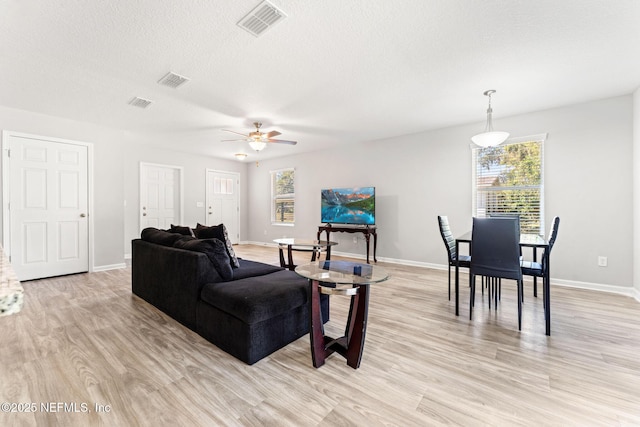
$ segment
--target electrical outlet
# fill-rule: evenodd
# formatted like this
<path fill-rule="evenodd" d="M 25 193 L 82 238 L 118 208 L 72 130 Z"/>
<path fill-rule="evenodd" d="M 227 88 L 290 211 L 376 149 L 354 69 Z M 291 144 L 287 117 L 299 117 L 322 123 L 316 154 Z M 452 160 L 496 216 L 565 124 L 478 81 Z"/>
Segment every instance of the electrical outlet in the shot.
<path fill-rule="evenodd" d="M 603 267 L 607 267 L 608 263 L 608 258 L 605 256 L 598 256 L 598 266 Z"/>
<path fill-rule="evenodd" d="M 353 243 L 356 244 L 357 244 L 357 237 L 353 237 Z"/>

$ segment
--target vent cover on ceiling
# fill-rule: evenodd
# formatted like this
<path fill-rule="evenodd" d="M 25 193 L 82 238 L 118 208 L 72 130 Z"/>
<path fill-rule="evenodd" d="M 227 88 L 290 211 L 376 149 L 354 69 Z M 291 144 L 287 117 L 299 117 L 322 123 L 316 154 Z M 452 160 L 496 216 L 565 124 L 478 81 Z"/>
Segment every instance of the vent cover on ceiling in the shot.
<path fill-rule="evenodd" d="M 176 74 L 172 72 L 169 72 L 158 81 L 159 84 L 175 88 L 189 81 L 189 78 Z"/>
<path fill-rule="evenodd" d="M 135 97 L 129 101 L 129 104 L 133 106 L 141 108 L 145 108 L 153 102 L 150 100 L 138 97 Z"/>
<path fill-rule="evenodd" d="M 268 1 L 264 1 L 255 8 L 239 21 L 237 25 L 244 29 L 253 35 L 257 37 L 261 35 L 277 23 L 286 18 L 286 14 Z"/>

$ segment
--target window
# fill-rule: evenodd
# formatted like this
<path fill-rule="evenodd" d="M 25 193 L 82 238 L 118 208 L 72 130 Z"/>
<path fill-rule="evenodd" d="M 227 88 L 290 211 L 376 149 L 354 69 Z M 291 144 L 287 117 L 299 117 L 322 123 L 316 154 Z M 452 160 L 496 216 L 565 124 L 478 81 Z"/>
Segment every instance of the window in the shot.
<path fill-rule="evenodd" d="M 273 224 L 284 224 L 293 225 L 295 218 L 295 203 L 294 178 L 295 172 L 293 168 L 271 171 L 271 219 Z"/>
<path fill-rule="evenodd" d="M 233 179 L 229 178 L 214 177 L 214 194 L 233 194 Z"/>
<path fill-rule="evenodd" d="M 524 138 L 510 139 L 498 147 L 478 148 L 472 148 L 473 166 L 473 214 L 477 217 L 512 214 L 520 216 L 521 233 L 544 234 L 544 190 L 543 167 L 543 144 L 547 134 Z"/>

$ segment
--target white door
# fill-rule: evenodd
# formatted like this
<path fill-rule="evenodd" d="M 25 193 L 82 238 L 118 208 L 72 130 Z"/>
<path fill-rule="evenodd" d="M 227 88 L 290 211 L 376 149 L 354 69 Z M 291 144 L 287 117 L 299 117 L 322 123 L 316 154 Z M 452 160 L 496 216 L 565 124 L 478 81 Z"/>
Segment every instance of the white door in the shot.
<path fill-rule="evenodd" d="M 164 229 L 170 228 L 171 224 L 182 226 L 182 205 L 181 186 L 182 178 L 182 168 L 170 166 L 140 163 L 140 230 L 149 227 Z"/>
<path fill-rule="evenodd" d="M 223 223 L 225 226 L 232 244 L 239 244 L 239 174 L 230 172 L 224 172 L 211 170 L 207 170 L 206 177 L 206 225 L 216 225 Z"/>
<path fill-rule="evenodd" d="M 5 228 L 9 233 L 8 239 L 12 265 L 20 281 L 89 271 L 88 241 L 88 146 L 33 136 L 18 134 L 5 133 L 8 170 L 5 176 L 9 178 L 8 199 L 9 225 Z"/>

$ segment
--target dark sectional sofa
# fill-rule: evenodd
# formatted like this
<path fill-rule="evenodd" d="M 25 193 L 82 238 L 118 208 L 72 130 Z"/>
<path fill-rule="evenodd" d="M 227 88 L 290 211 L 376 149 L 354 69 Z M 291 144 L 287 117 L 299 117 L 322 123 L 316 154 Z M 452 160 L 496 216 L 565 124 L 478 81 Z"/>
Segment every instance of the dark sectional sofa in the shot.
<path fill-rule="evenodd" d="M 251 365 L 309 332 L 309 295 L 310 287 L 307 280 L 288 270 L 272 265 L 241 259 L 233 260 L 236 254 L 226 257 L 221 247 L 227 246 L 218 239 L 199 239 L 155 229 L 145 229 L 141 239 L 132 240 L 132 292 L 200 335 L 226 352 Z M 323 298 L 323 319 L 329 320 L 328 298 Z M 232 270 L 220 265 L 225 262 L 231 262 Z M 234 260 L 238 266 L 233 266 Z"/>

